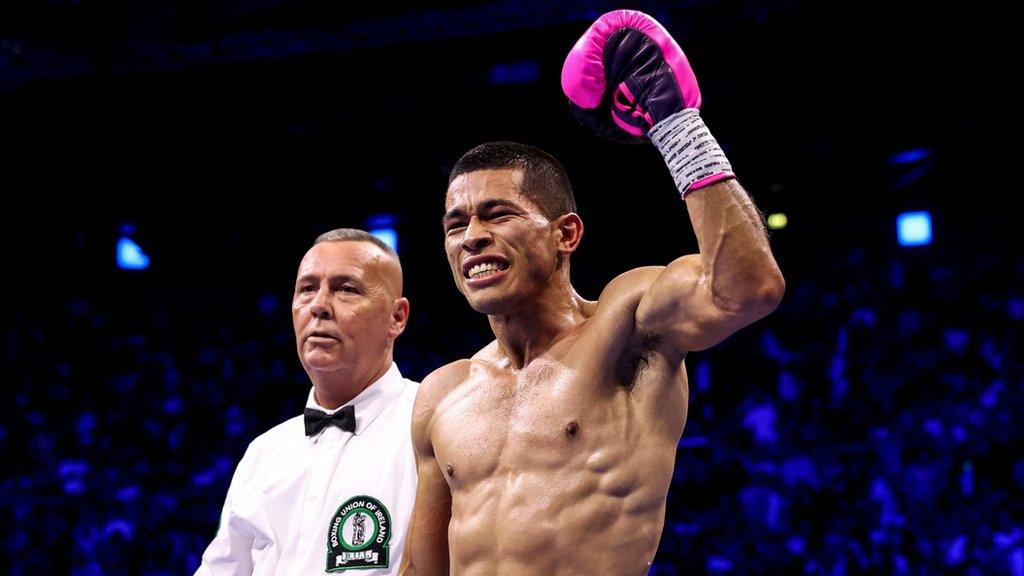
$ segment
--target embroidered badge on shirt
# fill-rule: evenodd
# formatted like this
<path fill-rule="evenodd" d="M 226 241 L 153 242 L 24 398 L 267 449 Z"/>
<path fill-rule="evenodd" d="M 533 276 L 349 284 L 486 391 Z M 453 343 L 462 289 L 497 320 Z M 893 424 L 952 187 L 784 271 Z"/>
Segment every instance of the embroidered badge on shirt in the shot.
<path fill-rule="evenodd" d="M 336 572 L 352 569 L 362 569 L 385 568 L 389 567 L 389 542 L 391 535 L 391 521 L 389 512 L 380 501 L 369 496 L 362 495 L 351 498 L 340 506 L 329 523 L 328 544 L 326 567 L 326 572 Z"/>

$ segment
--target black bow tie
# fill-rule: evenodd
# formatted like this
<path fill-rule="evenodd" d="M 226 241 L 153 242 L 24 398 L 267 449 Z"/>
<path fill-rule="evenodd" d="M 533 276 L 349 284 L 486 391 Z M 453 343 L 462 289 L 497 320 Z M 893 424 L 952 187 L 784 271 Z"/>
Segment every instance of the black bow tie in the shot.
<path fill-rule="evenodd" d="M 304 412 L 304 416 L 305 432 L 307 436 L 311 436 L 315 435 L 327 427 L 333 425 L 338 427 L 344 431 L 355 432 L 356 424 L 354 407 L 350 405 L 342 408 L 332 415 L 327 414 L 318 410 L 306 408 Z"/>

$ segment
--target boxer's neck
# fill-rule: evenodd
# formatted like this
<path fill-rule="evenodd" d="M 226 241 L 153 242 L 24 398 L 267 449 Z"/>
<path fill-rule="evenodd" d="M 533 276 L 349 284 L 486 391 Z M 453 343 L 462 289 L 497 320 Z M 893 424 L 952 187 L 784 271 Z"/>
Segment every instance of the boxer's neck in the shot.
<path fill-rule="evenodd" d="M 569 284 L 555 295 L 549 294 L 542 298 L 537 298 L 525 303 L 514 312 L 502 315 L 490 315 L 488 319 L 500 348 L 500 354 L 508 358 L 510 366 L 514 369 L 521 369 L 546 352 L 555 343 L 585 319 L 582 309 L 583 300 Z"/>

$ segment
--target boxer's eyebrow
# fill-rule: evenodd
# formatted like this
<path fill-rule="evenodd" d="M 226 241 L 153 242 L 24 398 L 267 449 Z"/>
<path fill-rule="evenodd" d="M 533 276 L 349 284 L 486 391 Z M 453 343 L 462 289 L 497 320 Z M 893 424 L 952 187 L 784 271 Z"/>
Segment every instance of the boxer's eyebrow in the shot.
<path fill-rule="evenodd" d="M 442 219 L 442 228 L 449 220 L 461 218 L 466 218 L 466 212 L 460 208 L 453 208 L 445 213 Z"/>
<path fill-rule="evenodd" d="M 506 199 L 496 198 L 483 201 L 479 203 L 476 212 L 485 214 L 499 207 L 505 207 L 513 209 L 521 213 L 524 209 L 519 203 Z M 442 219 L 442 226 L 452 219 L 466 218 L 468 215 L 466 211 L 460 207 L 456 207 L 446 212 Z"/>

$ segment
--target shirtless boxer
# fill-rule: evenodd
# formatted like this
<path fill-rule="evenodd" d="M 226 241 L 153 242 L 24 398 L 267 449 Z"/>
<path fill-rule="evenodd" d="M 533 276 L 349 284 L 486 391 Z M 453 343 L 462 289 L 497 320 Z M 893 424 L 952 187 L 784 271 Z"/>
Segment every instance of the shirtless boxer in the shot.
<path fill-rule="evenodd" d="M 638 11 L 617 11 L 602 16 L 583 36 L 567 59 L 561 81 L 578 117 L 600 134 L 631 142 L 648 138 L 660 149 L 684 198 L 699 245 L 699 254 L 685 255 L 662 267 L 637 268 L 612 279 L 595 303 L 579 297 L 570 282 L 570 259 L 584 233 L 566 173 L 555 159 L 537 149 L 514 143 L 487 143 L 463 155 L 451 173 L 443 221 L 446 251 L 456 284 L 474 310 L 487 315 L 496 339 L 474 356 L 442 367 L 423 380 L 414 408 L 413 427 L 419 482 L 402 574 L 426 575 L 646 575 L 658 545 L 677 448 L 686 419 L 689 392 L 683 360 L 688 352 L 706 349 L 773 310 L 783 296 L 784 282 L 768 244 L 759 213 L 732 174 L 731 167 L 697 113 L 701 95 L 684 54 L 658 23 Z M 642 198 L 629 198 L 631 212 L 643 213 Z"/>

